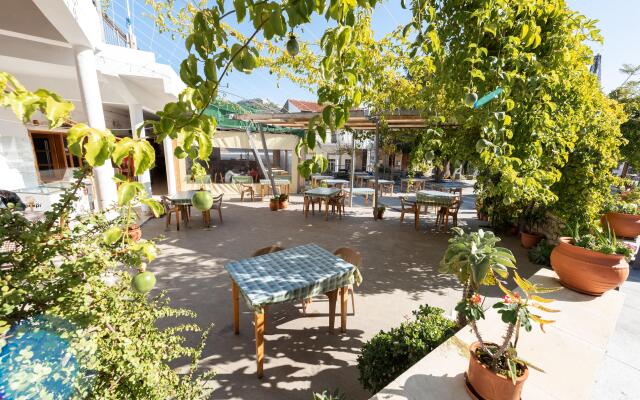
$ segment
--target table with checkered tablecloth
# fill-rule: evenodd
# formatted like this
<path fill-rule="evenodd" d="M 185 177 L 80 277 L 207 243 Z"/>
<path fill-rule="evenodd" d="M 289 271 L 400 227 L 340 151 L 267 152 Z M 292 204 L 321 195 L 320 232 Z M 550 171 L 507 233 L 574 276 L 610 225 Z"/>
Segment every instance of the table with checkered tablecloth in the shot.
<path fill-rule="evenodd" d="M 265 308 L 270 305 L 285 302 L 302 301 L 320 294 L 326 294 L 330 300 L 330 331 L 334 325 L 336 300 L 340 294 L 341 314 L 341 330 L 346 331 L 346 314 L 347 286 L 354 284 L 359 285 L 362 279 L 357 267 L 343 260 L 315 244 L 309 244 L 229 263 L 224 266 L 232 280 L 232 291 L 234 322 L 234 332 L 239 335 L 239 301 L 240 295 L 254 312 L 258 375 L 262 376 L 262 367 L 264 355 L 264 320 Z"/>
<path fill-rule="evenodd" d="M 448 207 L 452 206 L 455 200 L 460 198 L 457 194 L 433 190 L 420 190 L 416 192 L 415 202 L 416 206 L 414 207 L 415 217 L 415 229 L 419 230 L 419 223 L 420 207 L 423 206 L 428 209 L 431 206 L 435 208 L 436 212 L 442 207 Z"/>
<path fill-rule="evenodd" d="M 278 187 L 280 194 L 290 194 L 290 180 L 288 179 L 275 178 L 274 181 L 275 186 Z M 260 195 L 262 199 L 266 199 L 265 194 L 270 193 L 272 189 L 271 184 L 271 179 L 260 179 L 259 184 L 260 182 Z"/>

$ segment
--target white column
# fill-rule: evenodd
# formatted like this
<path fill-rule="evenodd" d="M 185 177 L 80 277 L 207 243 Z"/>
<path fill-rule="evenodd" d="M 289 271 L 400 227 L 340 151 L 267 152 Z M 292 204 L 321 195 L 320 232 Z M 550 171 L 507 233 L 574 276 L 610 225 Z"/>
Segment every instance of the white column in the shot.
<path fill-rule="evenodd" d="M 167 181 L 167 186 L 168 194 L 175 194 L 177 191 L 177 187 L 175 175 L 174 153 L 172 141 L 171 137 L 166 137 L 163 141 L 163 146 L 166 169 Z"/>
<path fill-rule="evenodd" d="M 76 67 L 80 89 L 81 97 L 88 123 L 91 127 L 102 130 L 106 129 L 103 108 L 93 49 L 83 46 L 74 46 Z M 103 165 L 94 168 L 94 183 L 99 209 L 104 209 L 117 200 L 117 191 L 115 182 L 113 181 L 114 169 L 110 160 L 107 160 Z"/>
<path fill-rule="evenodd" d="M 143 126 L 144 122 L 143 109 L 141 104 L 128 104 L 132 133 L 133 137 L 146 138 L 146 133 L 145 129 Z M 145 187 L 150 196 L 152 194 L 150 174 L 148 169 L 142 174 L 138 176 L 138 182 L 142 183 Z M 141 127 L 140 131 L 137 130 Z"/>

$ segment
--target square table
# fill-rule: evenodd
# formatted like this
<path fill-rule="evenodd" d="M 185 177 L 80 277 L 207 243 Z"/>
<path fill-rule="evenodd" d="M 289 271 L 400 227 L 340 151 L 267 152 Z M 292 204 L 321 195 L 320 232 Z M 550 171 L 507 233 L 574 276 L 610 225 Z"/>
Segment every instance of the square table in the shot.
<path fill-rule="evenodd" d="M 328 179 L 322 179 L 321 181 L 325 183 L 329 186 L 339 186 L 348 185 L 349 183 L 349 181 L 348 180 L 340 179 L 335 179 L 332 178 Z"/>
<path fill-rule="evenodd" d="M 459 197 L 457 194 L 450 193 L 434 190 L 421 190 L 416 192 L 416 196 L 415 200 L 416 204 L 415 211 L 415 229 L 419 230 L 419 222 L 420 206 L 423 205 L 427 207 L 431 206 L 440 207 L 450 207 L 453 203 L 455 199 Z"/>
<path fill-rule="evenodd" d="M 411 185 L 412 187 L 419 189 L 417 190 L 424 189 L 425 183 L 429 181 L 431 179 L 425 178 L 421 178 L 415 177 L 413 178 L 405 178 L 401 179 L 400 190 L 402 191 L 406 190 L 404 189 L 405 187 L 407 191 Z"/>
<path fill-rule="evenodd" d="M 237 184 L 253 184 L 253 178 L 252 176 L 244 175 L 235 175 L 231 177 L 231 182 Z"/>
<path fill-rule="evenodd" d="M 311 185 L 312 187 L 316 187 L 318 184 L 318 182 L 324 179 L 331 179 L 335 178 L 331 175 L 312 175 L 311 178 Z"/>
<path fill-rule="evenodd" d="M 281 189 L 285 193 L 280 193 L 289 195 L 290 187 L 290 180 L 286 179 L 276 178 L 274 180 L 275 185 Z M 271 179 L 260 179 L 260 194 L 262 199 L 264 199 L 265 192 L 268 193 L 271 187 Z"/>
<path fill-rule="evenodd" d="M 346 332 L 347 306 L 347 287 L 353 284 L 359 285 L 362 279 L 358 268 L 315 244 L 308 244 L 264 255 L 228 263 L 224 265 L 232 280 L 232 290 L 234 333 L 239 335 L 239 297 L 242 296 L 248 306 L 254 311 L 257 371 L 258 377 L 263 377 L 265 309 L 269 305 L 286 302 L 301 301 L 320 294 L 326 294 L 329 298 L 329 330 L 333 331 L 335 320 L 335 308 L 338 295 L 340 296 L 341 314 L 341 331 Z"/>
<path fill-rule="evenodd" d="M 368 204 L 369 196 L 374 196 L 375 192 L 373 188 L 353 188 L 351 189 L 345 189 L 349 191 L 350 191 L 352 195 L 357 196 L 364 196 L 364 201 L 366 206 Z"/>
<path fill-rule="evenodd" d="M 328 188 L 318 187 L 305 191 L 304 204 L 304 214 L 306 219 L 308 216 L 308 209 L 309 203 L 312 198 L 319 198 L 325 202 L 325 220 L 328 221 L 328 217 L 329 199 L 334 197 L 342 191 L 342 189 L 336 188 Z"/>
<path fill-rule="evenodd" d="M 393 190 L 395 182 L 393 180 L 379 179 L 378 180 L 378 187 L 380 188 L 381 194 L 382 195 L 384 195 L 385 189 L 386 188 L 388 193 L 389 192 L 392 196 L 393 194 Z M 375 179 L 373 179 L 369 178 L 368 181 L 370 185 L 370 186 L 375 188 Z"/>

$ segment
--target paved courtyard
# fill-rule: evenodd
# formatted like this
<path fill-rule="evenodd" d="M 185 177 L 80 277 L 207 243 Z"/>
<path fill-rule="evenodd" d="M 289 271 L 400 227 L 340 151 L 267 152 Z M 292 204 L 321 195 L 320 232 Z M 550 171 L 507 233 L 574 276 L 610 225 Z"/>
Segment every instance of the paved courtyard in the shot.
<path fill-rule="evenodd" d="M 195 210 L 189 229 L 176 230 L 174 225 L 166 232 L 164 219 L 148 221 L 143 228 L 145 237 L 165 236 L 160 242 L 161 256 L 149 266 L 158 276 L 158 287 L 167 291 L 174 306 L 187 307 L 198 313 L 198 325 L 215 324 L 206 344 L 202 365 L 216 370 L 214 399 L 311 399 L 311 392 L 338 389 L 350 400 L 368 399 L 370 395 L 359 385 L 356 359 L 362 344 L 378 332 L 398 325 L 422 304 L 442 307 L 450 314 L 460 295 L 455 278 L 438 274 L 437 266 L 447 244 L 448 234 L 433 232 L 434 220 L 433 212 L 427 219 L 421 217 L 421 231 L 415 231 L 413 216 L 409 214 L 402 224 L 399 220 L 400 213 L 392 209 L 399 204 L 398 198 L 384 198 L 384 202 L 389 205 L 384 220 L 374 222 L 370 208 L 363 207 L 361 199 L 354 201 L 354 205 L 341 220 L 331 215 L 328 222 L 319 214 L 305 219 L 302 213 L 302 196 L 292 196 L 288 210 L 270 212 L 267 201 L 241 202 L 237 199 L 225 199 L 222 225 L 213 214 L 214 226 L 204 229 L 201 218 Z M 365 282 L 356 289 L 356 312 L 353 316 L 349 298 L 347 333 L 328 334 L 328 303 L 326 298 L 317 297 L 303 316 L 300 303 L 289 303 L 271 306 L 267 314 L 265 340 L 265 375 L 263 379 L 256 378 L 253 315 L 241 301 L 240 335 L 233 335 L 230 280 L 223 266 L 230 261 L 250 257 L 254 249 L 275 244 L 286 248 L 314 242 L 330 251 L 345 246 L 357 249 L 363 256 L 362 274 Z M 525 250 L 521 248 L 517 237 L 504 237 L 502 244 L 514 250 L 522 276 L 529 276 L 539 268 L 528 262 Z M 466 188 L 460 218 L 460 226 L 477 226 L 471 188 Z"/>

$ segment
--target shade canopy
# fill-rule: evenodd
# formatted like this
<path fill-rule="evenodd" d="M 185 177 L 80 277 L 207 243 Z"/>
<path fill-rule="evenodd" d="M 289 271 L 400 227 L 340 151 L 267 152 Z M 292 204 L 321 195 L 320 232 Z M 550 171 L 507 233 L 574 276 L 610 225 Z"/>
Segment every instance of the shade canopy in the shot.
<path fill-rule="evenodd" d="M 319 112 L 300 112 L 298 113 L 274 113 L 252 114 L 239 114 L 234 116 L 235 119 L 279 127 L 305 129 L 312 118 L 320 114 Z M 428 125 L 426 120 L 416 111 L 398 111 L 393 113 L 384 114 L 384 119 L 389 129 L 399 129 L 424 128 Z M 376 126 L 375 120 L 365 113 L 365 110 L 352 110 L 345 127 L 353 130 L 368 131 L 375 130 Z"/>

